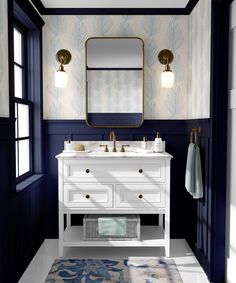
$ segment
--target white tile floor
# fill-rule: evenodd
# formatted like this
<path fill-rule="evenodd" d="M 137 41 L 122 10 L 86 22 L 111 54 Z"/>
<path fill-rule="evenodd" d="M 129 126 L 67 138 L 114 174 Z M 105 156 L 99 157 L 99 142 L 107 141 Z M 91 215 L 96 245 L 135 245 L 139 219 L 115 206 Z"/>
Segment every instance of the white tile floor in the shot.
<path fill-rule="evenodd" d="M 175 261 L 184 283 L 209 283 L 206 276 L 192 252 L 188 245 L 184 239 L 171 239 L 171 256 Z M 115 258 L 119 259 L 126 258 L 130 256 L 157 256 L 159 257 L 164 256 L 164 248 L 65 248 L 64 255 L 65 258 Z M 59 258 L 58 251 L 58 239 L 46 239 L 40 248 L 25 272 L 19 282 L 20 283 L 43 283 L 55 258 Z"/>

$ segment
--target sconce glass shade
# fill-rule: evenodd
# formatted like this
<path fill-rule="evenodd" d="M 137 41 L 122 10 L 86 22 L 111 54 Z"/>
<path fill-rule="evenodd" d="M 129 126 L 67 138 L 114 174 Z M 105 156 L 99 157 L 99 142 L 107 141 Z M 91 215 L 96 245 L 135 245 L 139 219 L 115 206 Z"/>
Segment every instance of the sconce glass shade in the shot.
<path fill-rule="evenodd" d="M 165 88 L 173 88 L 175 81 L 175 76 L 174 72 L 170 71 L 163 71 L 161 75 L 161 79 L 162 87 Z"/>
<path fill-rule="evenodd" d="M 68 80 L 68 77 L 66 72 L 64 71 L 57 70 L 59 71 L 55 72 L 55 86 L 58 88 L 66 88 Z"/>

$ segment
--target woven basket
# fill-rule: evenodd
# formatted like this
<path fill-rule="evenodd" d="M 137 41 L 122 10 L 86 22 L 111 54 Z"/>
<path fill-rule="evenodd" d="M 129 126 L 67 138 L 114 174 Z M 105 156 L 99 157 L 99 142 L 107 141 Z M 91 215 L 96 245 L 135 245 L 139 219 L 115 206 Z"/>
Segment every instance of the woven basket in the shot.
<path fill-rule="evenodd" d="M 140 219 L 139 215 L 106 215 L 102 214 L 104 215 L 85 215 L 83 219 L 83 240 L 91 241 L 95 241 L 123 240 L 140 240 Z M 100 235 L 98 232 L 98 218 L 100 217 L 126 217 L 126 235 L 118 236 L 114 236 Z"/>

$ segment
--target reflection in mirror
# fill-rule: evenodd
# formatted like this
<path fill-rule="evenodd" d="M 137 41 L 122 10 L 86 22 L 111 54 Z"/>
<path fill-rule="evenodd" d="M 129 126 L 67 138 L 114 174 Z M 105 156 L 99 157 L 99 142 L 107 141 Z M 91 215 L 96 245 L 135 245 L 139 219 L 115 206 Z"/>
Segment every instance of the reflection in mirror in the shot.
<path fill-rule="evenodd" d="M 143 41 L 138 38 L 89 38 L 86 43 L 86 64 L 87 88 L 86 92 L 87 106 L 87 125 L 95 127 L 137 127 L 141 125 L 143 121 Z"/>

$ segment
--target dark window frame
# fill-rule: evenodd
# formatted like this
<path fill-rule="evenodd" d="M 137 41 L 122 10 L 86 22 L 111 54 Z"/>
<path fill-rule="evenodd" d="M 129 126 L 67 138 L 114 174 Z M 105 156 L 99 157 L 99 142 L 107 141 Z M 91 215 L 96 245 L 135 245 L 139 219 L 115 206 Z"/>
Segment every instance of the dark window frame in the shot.
<path fill-rule="evenodd" d="M 19 104 L 23 105 L 27 105 L 29 108 L 29 135 L 24 137 L 18 137 L 18 128 L 17 131 L 17 135 L 15 135 L 15 146 L 17 147 L 17 151 L 15 151 L 15 159 L 17 164 L 16 168 L 18 169 L 18 174 L 16 174 L 16 183 L 19 183 L 34 174 L 34 170 L 33 166 L 34 162 L 33 145 L 33 129 L 32 125 L 33 121 L 33 102 L 29 100 L 27 81 L 28 66 L 27 53 L 27 29 L 20 23 L 14 18 L 14 24 L 13 28 L 17 30 L 21 35 L 21 64 L 14 61 L 14 70 L 16 65 L 22 69 L 22 98 L 14 96 L 14 103 L 17 109 Z M 19 154 L 20 156 L 19 147 L 19 141 L 28 139 L 29 143 L 29 171 L 19 175 L 20 165 L 20 161 Z M 15 119 L 18 119 L 18 110 L 15 114 Z M 17 122 L 17 128 L 19 125 Z M 15 88 L 14 91 L 15 94 Z"/>
<path fill-rule="evenodd" d="M 23 104 L 29 103 L 31 110 L 29 111 L 30 115 L 30 120 L 32 125 L 29 129 L 32 139 L 31 152 L 32 150 L 32 162 L 30 166 L 32 170 L 29 174 L 23 175 L 16 180 L 16 166 L 15 127 L 10 128 L 12 140 L 10 147 L 11 147 L 11 192 L 16 193 L 21 191 L 25 188 L 28 187 L 31 181 L 43 176 L 43 132 L 42 128 L 43 122 L 43 108 L 42 85 L 42 27 L 45 23 L 28 0 L 11 0 L 8 4 L 8 22 L 9 60 L 9 96 L 10 118 L 14 124 L 15 118 L 15 101 L 19 102 Z M 19 100 L 14 96 L 14 27 L 27 33 L 27 40 L 25 41 L 26 51 L 24 55 L 27 60 L 27 65 L 25 85 L 23 86 L 26 90 L 23 98 Z"/>

